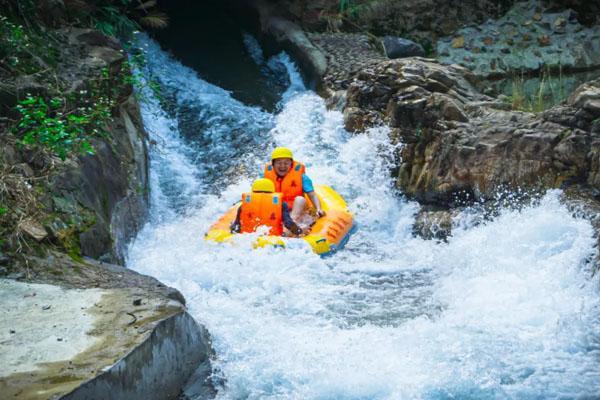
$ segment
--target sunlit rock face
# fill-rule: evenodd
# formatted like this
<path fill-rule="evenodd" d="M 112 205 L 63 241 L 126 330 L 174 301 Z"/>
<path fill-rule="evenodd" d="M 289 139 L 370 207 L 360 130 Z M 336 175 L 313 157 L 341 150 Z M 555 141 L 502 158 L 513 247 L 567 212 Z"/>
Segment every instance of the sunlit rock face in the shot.
<path fill-rule="evenodd" d="M 480 197 L 490 197 L 498 187 L 560 187 L 566 184 L 586 182 L 593 186 L 597 180 L 598 150 L 598 98 L 600 91 L 597 81 L 586 84 L 578 89 L 566 103 L 538 114 L 510 110 L 507 104 L 480 94 L 469 81 L 473 81 L 472 73 L 459 66 L 445 66 L 431 60 L 414 58 L 409 60 L 392 60 L 361 71 L 347 90 L 346 106 L 344 110 L 346 129 L 360 131 L 378 124 L 391 125 L 393 138 L 405 145 L 399 155 L 400 165 L 397 180 L 398 186 L 415 197 L 427 202 L 448 202 L 461 191 Z"/>

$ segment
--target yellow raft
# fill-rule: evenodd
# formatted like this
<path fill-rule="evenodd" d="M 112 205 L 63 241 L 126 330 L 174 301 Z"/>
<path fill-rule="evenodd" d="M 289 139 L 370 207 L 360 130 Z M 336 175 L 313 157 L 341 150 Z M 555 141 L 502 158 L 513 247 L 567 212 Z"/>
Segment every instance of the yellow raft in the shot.
<path fill-rule="evenodd" d="M 327 255 L 332 253 L 344 246 L 353 230 L 353 215 L 348 211 L 346 203 L 341 196 L 330 187 L 323 185 L 315 185 L 315 192 L 321 203 L 321 207 L 327 214 L 323 217 L 319 218 L 311 228 L 310 232 L 301 239 L 307 242 L 312 248 L 314 252 L 320 255 Z M 205 235 L 205 239 L 217 242 L 225 242 L 239 234 L 230 232 L 230 225 L 234 222 L 240 202 L 232 207 L 213 225 Z M 276 236 L 263 235 L 257 238 L 254 247 L 262 247 L 269 245 L 285 247 L 285 240 L 293 239 Z M 306 200 L 310 205 L 310 200 Z"/>

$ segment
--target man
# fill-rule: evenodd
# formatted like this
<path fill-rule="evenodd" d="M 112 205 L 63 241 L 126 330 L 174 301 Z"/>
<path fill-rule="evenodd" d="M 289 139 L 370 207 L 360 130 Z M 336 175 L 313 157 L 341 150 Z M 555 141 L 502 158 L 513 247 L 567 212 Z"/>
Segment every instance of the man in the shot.
<path fill-rule="evenodd" d="M 291 218 L 295 221 L 301 221 L 303 216 L 308 209 L 306 200 L 304 194 L 308 196 L 315 208 L 318 217 L 323 217 L 325 213 L 315 192 L 313 186 L 311 179 L 305 173 L 305 167 L 301 162 L 294 161 L 292 152 L 289 148 L 281 147 L 276 147 L 272 153 L 271 158 L 271 163 L 266 164 L 264 170 L 264 178 L 268 179 L 274 183 L 276 192 L 281 192 L 283 195 L 283 200 L 291 211 Z"/>
<path fill-rule="evenodd" d="M 242 193 L 242 203 L 238 209 L 235 221 L 231 224 L 231 231 L 239 233 L 254 233 L 259 226 L 265 226 L 269 228 L 269 235 L 281 236 L 283 233 L 283 225 L 296 236 L 305 233 L 294 221 L 290 216 L 287 204 L 283 201 L 283 197 L 282 193 L 274 193 L 275 188 L 273 183 L 270 180 L 262 178 L 254 181 L 252 185 L 252 193 Z"/>

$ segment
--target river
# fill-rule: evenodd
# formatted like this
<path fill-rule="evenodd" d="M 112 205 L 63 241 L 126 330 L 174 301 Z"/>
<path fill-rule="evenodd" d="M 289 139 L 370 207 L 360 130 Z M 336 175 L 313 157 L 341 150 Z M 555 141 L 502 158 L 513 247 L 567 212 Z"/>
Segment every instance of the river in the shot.
<path fill-rule="evenodd" d="M 281 89 L 272 111 L 242 103 L 227 91 L 202 79 L 197 72 L 179 63 L 152 40 L 142 35 L 137 43 L 146 53 L 145 79 L 158 81 L 163 91 L 159 98 L 149 88 L 141 89 L 143 121 L 154 144 L 150 146 L 151 218 L 129 248 L 127 266 L 179 289 L 187 299 L 190 313 L 211 332 L 215 354 L 212 379 L 220 399 L 501 399 L 600 398 L 600 300 L 597 276 L 592 278 L 588 263 L 595 253 L 592 227 L 587 220 L 574 217 L 560 201 L 560 191 L 551 191 L 529 206 L 502 208 L 493 219 L 485 219 L 472 208 L 455 217 L 453 233 L 446 243 L 414 237 L 411 229 L 419 207 L 396 190 L 389 174 L 397 148 L 390 144 L 385 126 L 356 136 L 344 131 L 342 114 L 326 109 L 323 99 L 305 87 L 294 63 L 283 53 L 266 60 L 252 36 L 243 37 L 248 53 L 268 80 Z M 330 185 L 344 196 L 359 226 L 344 249 L 325 259 L 314 255 L 303 241 L 293 241 L 287 249 L 267 248 L 252 250 L 248 236 L 228 245 L 205 242 L 202 237 L 210 225 L 248 189 L 275 145 L 290 146 L 314 182 Z"/>

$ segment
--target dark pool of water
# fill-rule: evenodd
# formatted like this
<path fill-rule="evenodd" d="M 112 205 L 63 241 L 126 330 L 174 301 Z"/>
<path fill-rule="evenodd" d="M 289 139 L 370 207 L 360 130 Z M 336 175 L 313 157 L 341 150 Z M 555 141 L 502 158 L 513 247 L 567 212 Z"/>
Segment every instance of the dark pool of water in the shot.
<path fill-rule="evenodd" d="M 160 8 L 168 13 L 170 21 L 169 26 L 153 35 L 163 48 L 171 53 L 182 63 L 198 72 L 201 78 L 231 92 L 235 98 L 249 105 L 256 105 L 272 111 L 286 86 L 273 84 L 251 57 L 243 42 L 243 34 L 250 31 L 246 21 L 241 20 L 220 1 L 214 0 L 195 1 L 191 0 L 163 0 L 160 4 Z"/>

